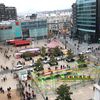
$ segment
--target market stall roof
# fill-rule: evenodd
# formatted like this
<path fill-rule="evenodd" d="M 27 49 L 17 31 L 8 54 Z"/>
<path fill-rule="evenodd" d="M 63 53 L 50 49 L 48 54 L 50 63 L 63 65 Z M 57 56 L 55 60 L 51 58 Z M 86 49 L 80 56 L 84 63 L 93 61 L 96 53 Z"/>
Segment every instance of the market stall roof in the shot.
<path fill-rule="evenodd" d="M 16 40 L 15 42 L 15 46 L 28 45 L 30 44 L 30 41 L 28 40 Z"/>
<path fill-rule="evenodd" d="M 14 40 L 7 40 L 6 42 L 10 44 L 12 44 L 16 46 L 29 45 L 30 43 L 30 41 L 28 40 L 16 39 Z"/>
<path fill-rule="evenodd" d="M 39 48 L 26 48 L 28 49 L 23 49 L 18 52 L 22 53 L 30 51 L 35 51 L 33 52 L 38 51 L 41 49 Z"/>
<path fill-rule="evenodd" d="M 60 41 L 56 39 L 53 39 L 48 45 L 47 43 L 47 47 L 50 48 L 54 48 L 60 45 Z"/>

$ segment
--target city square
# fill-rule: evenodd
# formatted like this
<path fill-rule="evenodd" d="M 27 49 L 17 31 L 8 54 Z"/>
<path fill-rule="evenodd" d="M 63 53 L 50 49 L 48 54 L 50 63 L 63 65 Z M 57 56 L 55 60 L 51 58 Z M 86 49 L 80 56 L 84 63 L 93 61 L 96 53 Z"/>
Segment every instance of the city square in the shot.
<path fill-rule="evenodd" d="M 38 43 L 33 41 L 31 45 L 26 46 L 16 47 L 10 45 L 6 47 L 6 45 L 4 46 L 1 45 L 2 50 L 1 51 L 1 56 L 6 49 L 9 48 L 7 55 L 8 57 L 8 54 L 12 56 L 11 57 L 9 61 L 8 59 L 3 56 L 1 63 L 2 68 L 1 69 L 1 82 L 3 82 L 2 86 L 5 92 L 9 86 L 10 87 L 12 88 L 12 92 L 14 90 L 18 92 L 16 98 L 19 94 L 20 96 L 18 89 L 17 89 L 19 84 L 20 85 L 18 80 L 14 79 L 14 75 L 15 73 L 18 74 L 19 78 L 22 82 L 21 84 L 25 84 L 23 83 L 24 79 L 26 82 L 27 78 L 27 71 L 32 70 L 31 74 L 32 74 L 31 78 L 32 76 L 31 82 L 29 79 L 29 84 L 31 84 L 31 88 L 34 90 L 35 90 L 37 97 L 37 100 L 39 100 L 38 98 L 43 98 L 43 99 L 47 96 L 48 96 L 50 100 L 54 100 L 56 95 L 55 91 L 58 86 L 62 84 L 69 84 L 67 85 L 71 86 L 71 90 L 77 91 L 77 88 L 80 88 L 81 86 L 85 87 L 89 86 L 89 87 L 91 86 L 91 88 L 89 88 L 91 91 L 91 95 L 90 93 L 91 97 L 93 94 L 92 89 L 93 91 L 93 87 L 94 86 L 88 85 L 91 83 L 92 85 L 94 81 L 90 81 L 93 80 L 94 80 L 94 78 L 98 77 L 98 75 L 94 70 L 94 69 L 91 65 L 92 62 L 87 62 L 87 64 L 91 66 L 91 68 L 87 67 L 89 68 L 78 69 L 78 65 L 77 62 L 68 62 L 65 60 L 58 61 L 58 65 L 51 66 L 47 63 L 43 65 L 44 69 L 44 75 L 46 75 L 47 76 L 43 76 L 43 79 L 40 75 L 38 78 L 37 74 L 34 73 L 34 67 L 31 66 L 32 61 L 26 61 L 22 58 L 17 58 L 16 53 L 16 51 L 19 52 L 17 51 L 26 50 L 24 49 L 28 50 L 28 48 L 32 48 L 34 45 L 34 49 L 35 47 L 35 45 L 39 45 L 37 47 L 41 48 L 41 47 L 46 45 L 44 44 L 48 44 L 46 39 L 42 40 L 39 40 Z M 13 67 L 19 62 L 17 61 L 24 62 L 25 62 L 24 68 L 20 70 L 20 69 L 14 71 L 14 68 Z M 78 76 L 82 76 L 84 75 L 89 76 L 90 74 L 91 78 L 92 79 L 88 79 L 83 78 L 82 80 L 82 77 L 78 79 Z M 42 57 L 39 55 L 35 57 L 31 57 L 34 59 L 34 62 L 38 61 L 36 60 Z M 5 71 L 3 72 L 3 68 L 7 68 L 5 67 L 8 67 L 9 72 L 7 73 Z M 53 76 L 51 75 L 51 71 L 48 70 L 56 71 L 54 70 L 58 70 L 54 73 L 57 73 Z M 64 43 L 63 45 L 60 41 L 60 45 L 63 49 L 65 48 Z M 76 93 L 71 96 L 74 98 L 76 98 Z M 4 82 L 3 77 L 7 77 L 7 80 L 5 81 Z M 68 77 L 65 75 L 68 73 L 69 71 L 69 73 Z M 75 78 L 72 78 L 76 75 L 79 75 Z M 57 76 L 57 74 L 59 74 L 59 77 L 55 77 Z M 70 68 L 67 68 L 67 66 L 70 66 Z M 75 57 L 76 60 L 79 58 Z M 63 66 L 65 67 L 63 70 Z M 89 98 L 88 96 L 85 98 Z M 13 70 L 12 73 L 11 70 L 12 70 Z M 5 61 L 5 66 L 4 64 Z M 47 69 L 50 68 L 52 69 Z M 60 72 L 57 71 L 59 70 Z M 10 80 L 12 81 L 7 81 Z M 92 72 L 92 76 L 91 74 Z M 94 76 L 93 74 L 94 72 Z M 10 63 L 11 62 L 13 63 Z M 56 68 L 58 69 L 55 69 Z M 84 82 L 85 81 L 87 82 Z M 37 90 L 38 89 L 40 90 Z M 13 94 L 12 95 L 13 97 Z"/>
<path fill-rule="evenodd" d="M 71 1 L 63 0 L 41 0 L 31 1 L 33 0 L 27 1 L 20 0 L 10 1 L 12 0 L 7 1 L 1 0 L 0 3 L 0 100 L 100 100 L 100 24 L 100 0 L 69 0 Z"/>

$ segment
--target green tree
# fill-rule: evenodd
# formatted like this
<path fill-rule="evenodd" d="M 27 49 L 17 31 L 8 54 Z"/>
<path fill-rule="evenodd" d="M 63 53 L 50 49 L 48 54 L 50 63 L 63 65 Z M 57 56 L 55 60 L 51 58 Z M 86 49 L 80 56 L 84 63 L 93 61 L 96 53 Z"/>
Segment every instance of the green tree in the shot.
<path fill-rule="evenodd" d="M 54 47 L 56 48 L 52 48 L 50 51 L 50 53 L 51 55 L 56 57 L 59 56 L 63 55 L 63 54 L 59 47 Z"/>
<path fill-rule="evenodd" d="M 61 56 L 62 54 L 62 53 L 59 47 L 55 47 L 57 48 L 54 48 L 54 55 L 57 56 Z"/>
<path fill-rule="evenodd" d="M 70 93 L 70 87 L 66 84 L 64 85 L 60 85 L 56 90 L 56 94 L 57 92 L 58 96 L 56 100 L 72 100 L 70 96 L 72 93 L 71 91 Z"/>
<path fill-rule="evenodd" d="M 68 58 L 73 58 L 73 53 L 71 49 L 67 51 Z"/>
<path fill-rule="evenodd" d="M 78 61 L 81 62 L 85 62 L 85 56 L 83 54 L 79 54 L 79 58 Z"/>
<path fill-rule="evenodd" d="M 77 60 L 78 64 L 78 68 L 83 68 L 87 67 L 87 65 L 85 61 L 85 56 L 83 54 L 79 54 L 79 59 Z"/>
<path fill-rule="evenodd" d="M 25 52 L 21 55 L 22 57 L 23 58 L 28 57 L 32 57 L 34 55 L 30 52 Z"/>
<path fill-rule="evenodd" d="M 42 61 L 40 60 L 42 59 L 38 59 L 35 65 L 34 69 L 36 72 L 43 71 L 44 70 Z"/>
<path fill-rule="evenodd" d="M 57 61 L 53 55 L 50 56 L 50 60 L 49 64 L 52 65 L 58 65 L 58 62 Z"/>
<path fill-rule="evenodd" d="M 51 56 L 50 58 L 50 62 L 57 62 L 57 61 L 54 56 Z"/>
<path fill-rule="evenodd" d="M 87 67 L 87 64 L 83 63 L 82 63 L 78 65 L 78 68 L 83 68 Z"/>
<path fill-rule="evenodd" d="M 47 48 L 43 47 L 41 49 L 41 55 L 43 58 L 46 54 L 46 49 Z"/>

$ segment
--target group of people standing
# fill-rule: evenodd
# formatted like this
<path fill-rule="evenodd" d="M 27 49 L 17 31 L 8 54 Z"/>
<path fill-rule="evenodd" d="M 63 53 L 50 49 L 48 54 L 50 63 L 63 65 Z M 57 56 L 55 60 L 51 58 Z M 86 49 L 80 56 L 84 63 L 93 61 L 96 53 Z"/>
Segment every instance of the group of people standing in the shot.
<path fill-rule="evenodd" d="M 24 82 L 24 87 L 23 96 L 24 100 L 30 100 L 36 98 L 36 94 L 35 94 L 33 89 L 32 89 L 30 84 L 27 83 L 27 81 Z"/>
<path fill-rule="evenodd" d="M 8 94 L 7 92 L 7 98 L 10 99 L 11 99 L 11 87 L 10 87 L 8 88 L 7 89 Z"/>
<path fill-rule="evenodd" d="M 11 99 L 11 87 L 8 87 L 7 90 L 7 98 L 10 99 Z M 3 88 L 1 86 L 0 89 L 0 93 L 3 93 L 4 95 L 5 92 Z"/>

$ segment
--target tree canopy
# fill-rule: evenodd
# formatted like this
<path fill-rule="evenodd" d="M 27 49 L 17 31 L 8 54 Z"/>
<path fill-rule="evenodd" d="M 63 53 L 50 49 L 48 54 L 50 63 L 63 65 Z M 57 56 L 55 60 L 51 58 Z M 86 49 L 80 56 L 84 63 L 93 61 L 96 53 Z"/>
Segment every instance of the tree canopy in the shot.
<path fill-rule="evenodd" d="M 21 55 L 24 59 L 26 57 L 32 57 L 34 55 L 30 52 L 25 52 Z"/>
<path fill-rule="evenodd" d="M 43 65 L 41 59 L 38 59 L 35 65 L 34 71 L 35 70 L 37 72 L 44 70 Z"/>
<path fill-rule="evenodd" d="M 43 47 L 41 49 L 41 55 L 43 58 L 46 54 L 46 49 L 47 48 Z"/>
<path fill-rule="evenodd" d="M 67 52 L 68 58 L 73 58 L 73 54 L 72 50 L 68 50 Z"/>
<path fill-rule="evenodd" d="M 83 54 L 79 54 L 79 58 L 78 61 L 83 62 L 85 62 L 85 56 Z"/>
<path fill-rule="evenodd" d="M 58 95 L 57 99 L 55 100 L 72 100 L 70 96 L 72 93 L 71 91 L 70 93 L 70 88 L 66 83 L 65 85 L 61 85 L 57 88 L 56 92 Z"/>

